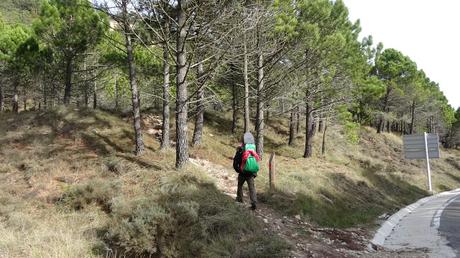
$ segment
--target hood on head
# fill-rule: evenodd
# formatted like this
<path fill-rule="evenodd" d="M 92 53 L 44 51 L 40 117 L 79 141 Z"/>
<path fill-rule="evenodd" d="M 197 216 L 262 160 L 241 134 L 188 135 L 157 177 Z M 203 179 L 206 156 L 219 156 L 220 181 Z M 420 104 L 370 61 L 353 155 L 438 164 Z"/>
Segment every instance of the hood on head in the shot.
<path fill-rule="evenodd" d="M 254 136 L 249 132 L 248 132 L 244 134 L 243 139 L 243 143 L 246 144 L 255 144 Z"/>

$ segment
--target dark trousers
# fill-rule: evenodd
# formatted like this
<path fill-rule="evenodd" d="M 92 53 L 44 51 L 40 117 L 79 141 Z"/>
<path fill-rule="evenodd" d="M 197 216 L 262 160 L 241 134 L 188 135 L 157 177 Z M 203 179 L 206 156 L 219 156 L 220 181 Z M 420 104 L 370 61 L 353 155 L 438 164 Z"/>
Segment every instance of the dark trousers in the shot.
<path fill-rule="evenodd" d="M 251 202 L 251 204 L 256 204 L 257 202 L 257 197 L 254 182 L 255 177 L 252 175 L 245 175 L 240 173 L 238 176 L 238 182 L 237 197 L 237 201 L 242 202 L 243 202 L 243 186 L 245 182 L 247 182 L 249 190 L 249 194 Z"/>

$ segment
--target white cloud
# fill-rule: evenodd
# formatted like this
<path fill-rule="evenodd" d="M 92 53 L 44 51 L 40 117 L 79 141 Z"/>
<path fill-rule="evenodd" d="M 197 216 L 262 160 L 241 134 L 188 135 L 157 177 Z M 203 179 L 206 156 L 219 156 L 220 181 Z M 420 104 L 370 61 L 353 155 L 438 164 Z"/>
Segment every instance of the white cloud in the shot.
<path fill-rule="evenodd" d="M 385 48 L 394 48 L 399 50 L 416 62 L 419 68 L 424 70 L 431 80 L 438 82 L 449 102 L 454 108 L 460 107 L 460 84 L 459 80 L 460 68 L 458 64 L 460 60 L 460 16 L 458 12 L 460 8 L 460 1 L 455 0 L 343 0 L 349 9 L 351 20 L 360 19 L 362 30 L 361 36 L 373 35 L 374 43 L 382 42 Z"/>

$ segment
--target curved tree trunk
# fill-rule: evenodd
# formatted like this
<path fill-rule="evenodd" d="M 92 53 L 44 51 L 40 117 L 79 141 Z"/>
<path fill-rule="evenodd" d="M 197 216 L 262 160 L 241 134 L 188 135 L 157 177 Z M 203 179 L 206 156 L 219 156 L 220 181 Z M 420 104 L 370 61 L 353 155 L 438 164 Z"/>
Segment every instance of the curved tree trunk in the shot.
<path fill-rule="evenodd" d="M 195 121 L 194 133 L 193 134 L 192 145 L 195 146 L 200 145 L 202 140 L 202 136 L 204 120 L 204 112 L 205 108 L 204 97 L 204 88 L 205 84 L 204 77 L 204 68 L 202 63 L 199 63 L 197 70 L 197 78 L 198 76 L 197 83 L 198 88 L 197 91 L 197 113 Z"/>
<path fill-rule="evenodd" d="M 135 134 L 135 154 L 139 156 L 144 152 L 144 144 L 141 129 L 140 101 L 136 78 L 136 70 L 134 60 L 132 41 L 129 25 L 127 19 L 127 12 L 126 1 L 123 1 L 124 27 L 125 38 L 125 42 L 127 53 L 127 60 L 129 76 L 129 82 L 131 87 L 132 99 L 133 123 L 134 130 Z"/>
<path fill-rule="evenodd" d="M 170 109 L 169 105 L 170 101 L 170 70 L 169 59 L 168 38 L 163 45 L 163 101 L 162 124 L 162 128 L 161 149 L 166 149 L 170 148 Z M 168 21 L 166 24 L 166 35 L 168 35 L 169 31 Z"/>
<path fill-rule="evenodd" d="M 258 76 L 257 99 L 257 105 L 256 128 L 256 147 L 257 153 L 262 160 L 264 148 L 264 93 L 263 95 L 264 87 L 264 76 L 263 59 L 263 55 L 259 53 L 258 60 Z"/>
<path fill-rule="evenodd" d="M 182 0 L 178 0 L 177 17 L 177 21 L 178 29 L 176 43 L 176 71 L 177 69 L 176 78 L 176 137 L 176 168 L 179 169 L 183 167 L 188 161 L 189 157 L 188 153 L 187 126 L 187 115 L 188 107 L 187 98 L 188 98 L 186 77 L 187 73 L 187 64 L 186 45 L 187 29 L 186 22 L 187 18 L 184 5 L 186 1 Z"/>

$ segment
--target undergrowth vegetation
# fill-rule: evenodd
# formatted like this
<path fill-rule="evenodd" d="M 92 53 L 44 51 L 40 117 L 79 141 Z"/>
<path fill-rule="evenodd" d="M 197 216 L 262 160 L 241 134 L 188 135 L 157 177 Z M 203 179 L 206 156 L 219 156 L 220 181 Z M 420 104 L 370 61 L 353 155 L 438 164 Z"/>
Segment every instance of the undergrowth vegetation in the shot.
<path fill-rule="evenodd" d="M 174 150 L 160 151 L 158 139 L 147 135 L 145 139 L 147 148 L 145 156 L 137 157 L 132 153 L 132 133 L 129 120 L 103 111 L 58 109 L 45 112 L 23 112 L 15 119 L 13 114 L 0 115 L 0 236 L 0 256 L 17 257 L 122 257 L 283 257 L 290 248 L 287 244 L 264 226 L 251 212 L 217 189 L 211 178 L 191 165 L 179 174 L 174 169 Z M 280 119 L 269 119 L 266 134 L 266 153 L 276 152 L 276 191 L 268 190 L 267 156 L 262 163 L 262 168 L 256 181 L 260 202 L 287 215 L 299 215 L 321 226 L 345 227 L 358 226 L 372 227 L 376 217 L 384 213 L 390 213 L 428 194 L 426 190 L 424 161 L 409 161 L 402 159 L 401 138 L 392 134 L 376 134 L 369 128 L 358 129 L 359 141 L 350 141 L 345 128 L 332 125 L 327 132 L 325 157 L 317 152 L 311 159 L 303 159 L 300 155 L 304 138 L 299 134 L 293 146 L 287 146 L 287 121 Z M 204 131 L 203 145 L 191 148 L 191 156 L 223 165 L 231 169 L 231 160 L 238 145 L 241 132 L 235 135 L 228 134 L 230 119 L 209 113 L 205 116 L 209 122 Z M 436 192 L 456 188 L 460 183 L 459 166 L 459 151 L 442 151 L 442 159 L 432 161 L 433 179 Z M 316 136 L 315 151 L 320 148 L 320 137 Z"/>
<path fill-rule="evenodd" d="M 178 174 L 174 169 L 174 151 L 158 151 L 159 145 L 155 138 L 145 137 L 148 149 L 143 157 L 139 158 L 132 153 L 131 129 L 127 120 L 101 111 L 58 109 L 46 112 L 22 112 L 20 118 L 12 120 L 14 114 L 5 114 L 0 117 L 0 190 L 0 235 L 6 236 L 0 240 L 0 256 L 19 257 L 198 257 L 285 257 L 289 247 L 285 242 L 274 234 L 267 234 L 261 222 L 233 200 L 219 191 L 212 182 L 203 172 L 191 167 Z"/>

